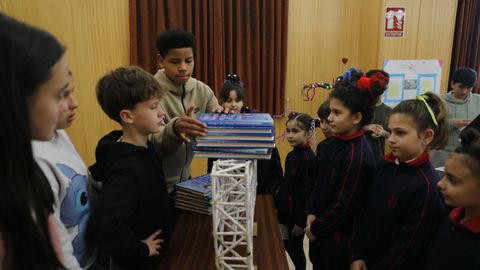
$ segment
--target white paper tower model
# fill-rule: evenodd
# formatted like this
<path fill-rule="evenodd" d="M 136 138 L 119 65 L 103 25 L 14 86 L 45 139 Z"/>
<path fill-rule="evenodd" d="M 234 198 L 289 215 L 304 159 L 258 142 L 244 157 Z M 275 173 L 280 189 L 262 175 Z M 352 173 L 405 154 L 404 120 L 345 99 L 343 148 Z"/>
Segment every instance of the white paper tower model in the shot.
<path fill-rule="evenodd" d="M 213 234 L 215 249 L 215 257 L 217 269 L 254 269 L 253 262 L 253 234 L 254 214 L 257 182 L 256 175 L 257 175 L 256 160 L 218 160 L 214 162 L 211 174 L 212 186 L 212 204 Z"/>

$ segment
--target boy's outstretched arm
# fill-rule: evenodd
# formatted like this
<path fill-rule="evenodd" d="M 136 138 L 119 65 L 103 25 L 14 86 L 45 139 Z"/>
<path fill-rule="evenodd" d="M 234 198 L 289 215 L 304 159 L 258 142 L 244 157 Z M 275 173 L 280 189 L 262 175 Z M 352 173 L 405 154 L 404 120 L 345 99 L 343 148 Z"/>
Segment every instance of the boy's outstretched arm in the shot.
<path fill-rule="evenodd" d="M 175 117 L 171 119 L 163 126 L 161 128 L 160 132 L 150 135 L 149 139 L 153 142 L 156 152 L 161 156 L 165 156 L 173 151 L 177 150 L 184 141 L 190 144 L 190 140 L 187 135 L 200 136 L 205 136 L 207 131 L 205 124 L 197 120 L 192 117 L 192 113 L 196 105 L 192 105 L 188 107 L 188 108 L 186 113 L 180 116 Z"/>
<path fill-rule="evenodd" d="M 195 104 L 191 104 L 187 109 L 186 113 L 174 120 L 173 121 L 173 130 L 175 134 L 185 142 L 189 143 L 192 141 L 188 137 L 189 135 L 194 136 L 206 136 L 207 132 L 207 125 L 197 120 L 192 117 L 193 110 L 195 109 Z"/>

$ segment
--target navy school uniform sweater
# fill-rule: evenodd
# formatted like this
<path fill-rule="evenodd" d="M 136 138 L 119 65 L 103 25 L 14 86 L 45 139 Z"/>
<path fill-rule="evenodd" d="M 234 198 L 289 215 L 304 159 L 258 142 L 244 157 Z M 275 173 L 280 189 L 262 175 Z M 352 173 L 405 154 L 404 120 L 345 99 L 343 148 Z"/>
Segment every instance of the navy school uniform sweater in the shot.
<path fill-rule="evenodd" d="M 352 243 L 352 260 L 363 259 L 369 269 L 420 269 L 425 259 L 424 254 L 431 240 L 439 222 L 442 206 L 440 194 L 436 185 L 440 178 L 429 161 L 428 152 L 424 152 L 421 156 L 408 162 L 398 163 L 397 159 L 390 153 L 375 167 L 375 175 L 367 199 L 365 207 L 356 222 L 354 235 Z"/>
<path fill-rule="evenodd" d="M 476 270 L 480 269 L 480 217 L 474 218 L 462 223 L 464 216 L 464 209 L 460 208 L 455 208 L 449 215 L 445 215 L 444 219 L 440 226 L 438 232 L 431 245 L 431 250 L 428 257 L 425 270 L 449 270 L 453 269 L 472 270 Z"/>
<path fill-rule="evenodd" d="M 325 162 L 327 158 L 328 160 L 328 155 L 330 154 L 332 142 L 333 138 L 329 137 L 331 138 L 326 138 L 319 143 L 318 144 L 316 149 L 317 165 L 317 171 Z"/>
<path fill-rule="evenodd" d="M 113 131 L 99 141 L 96 151 L 96 163 L 89 168 L 94 179 L 102 182 L 102 189 L 98 200 L 94 206 L 87 231 L 89 238 L 104 251 L 113 258 L 116 264 L 129 269 L 152 269 L 159 261 L 165 251 L 170 237 L 171 223 L 167 190 L 161 162 L 158 158 L 152 145 L 148 142 L 148 148 L 136 146 L 128 143 L 118 142 L 122 135 L 122 131 Z M 149 257 L 149 247 L 142 241 L 159 229 L 163 230 L 159 237 L 165 240 L 159 258 Z"/>
<path fill-rule="evenodd" d="M 267 160 L 265 159 L 261 159 L 257 160 L 257 195 L 274 195 L 277 190 L 279 185 L 283 178 L 283 168 L 282 170 L 280 155 L 278 150 L 276 147 L 272 149 L 271 158 Z M 213 162 L 217 160 L 216 158 L 208 158 L 207 167 L 207 172 L 210 173 L 213 167 Z"/>
<path fill-rule="evenodd" d="M 369 180 L 373 172 L 374 162 L 372 151 L 364 135 L 364 131 L 361 130 L 349 136 L 342 136 L 334 135 L 330 143 L 327 154 L 322 159 L 322 164 L 318 164 L 317 174 L 314 189 L 310 197 L 308 204 L 308 214 L 313 214 L 317 217 L 311 226 L 311 233 L 317 237 L 316 241 L 325 241 L 337 243 L 348 241 L 351 236 L 353 228 L 353 218 L 355 214 L 360 207 L 365 197 L 365 190 Z"/>
<path fill-rule="evenodd" d="M 321 166 L 325 166 L 326 162 L 324 161 L 328 160 L 328 157 L 331 152 L 331 148 L 330 150 L 332 144 L 333 138 L 329 137 L 331 138 L 326 138 L 319 143 L 317 144 L 316 153 L 316 173 L 323 167 Z M 309 199 L 313 190 L 315 186 L 315 182 L 317 179 L 316 175 L 315 178 L 307 182 L 307 188 L 310 192 L 310 194 L 307 198 L 307 205 L 308 203 Z"/>
<path fill-rule="evenodd" d="M 315 177 L 315 171 L 316 159 L 313 151 L 308 144 L 295 147 L 287 156 L 285 162 L 285 173 L 284 178 L 279 187 L 275 199 L 278 212 L 277 212 L 279 223 L 291 226 L 297 225 L 303 228 L 305 227 L 306 217 L 306 202 L 311 190 L 308 190 L 307 183 Z"/>

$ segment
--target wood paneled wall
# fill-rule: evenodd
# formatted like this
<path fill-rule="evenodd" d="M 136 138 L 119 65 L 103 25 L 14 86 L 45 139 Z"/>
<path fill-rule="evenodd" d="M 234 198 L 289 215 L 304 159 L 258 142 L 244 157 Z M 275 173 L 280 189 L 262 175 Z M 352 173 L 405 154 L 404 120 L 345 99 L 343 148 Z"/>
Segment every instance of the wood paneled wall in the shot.
<path fill-rule="evenodd" d="M 312 102 L 304 102 L 301 93 L 301 88 L 304 84 L 314 82 L 331 82 L 333 78 L 341 74 L 349 67 L 353 66 L 365 71 L 375 68 L 382 68 L 384 60 L 391 59 L 439 59 L 443 61 L 441 90 L 445 93 L 448 87 L 448 79 L 456 13 L 457 0 L 375 0 L 363 1 L 351 0 L 329 1 L 307 0 L 290 0 L 289 9 L 288 47 L 286 89 L 286 105 L 288 109 L 306 113 L 315 116 L 318 108 L 328 95 L 328 91 L 320 90 Z M 385 6 L 406 8 L 405 36 L 401 38 L 383 38 Z M 276 142 L 283 160 L 291 149 L 287 142 L 280 140 Z M 285 119 L 276 120 L 276 131 L 279 136 L 285 129 Z M 317 130 L 317 144 L 323 137 L 321 131 Z M 346 64 L 342 63 L 342 58 L 349 59 Z"/>
<path fill-rule="evenodd" d="M 320 90 L 312 102 L 304 102 L 301 93 L 302 87 L 305 83 L 331 81 L 349 67 L 354 66 L 363 70 L 382 67 L 384 59 L 439 59 L 443 61 L 442 82 L 442 91 L 446 92 L 457 4 L 457 0 L 290 0 L 289 9 L 289 30 L 285 103 L 287 109 L 308 113 L 315 117 L 317 108 L 328 97 L 328 92 Z M 46 29 L 56 35 L 67 47 L 67 53 L 76 81 L 76 96 L 80 104 L 75 123 L 68 131 L 74 143 L 87 164 L 94 163 L 94 149 L 99 138 L 108 131 L 119 127 L 115 123 L 107 118 L 98 106 L 95 96 L 95 83 L 104 73 L 116 67 L 129 65 L 128 0 L 0 0 L 0 10 L 19 19 Z M 405 38 L 383 38 L 385 6 L 397 6 L 406 7 Z M 198 175 L 206 171 L 206 159 L 194 160 L 193 175 Z M 277 143 L 283 160 L 291 148 L 286 142 L 279 139 Z M 285 129 L 285 118 L 275 121 L 277 135 L 281 135 Z M 317 142 L 324 137 L 317 132 Z M 342 58 L 349 59 L 345 65 Z"/>

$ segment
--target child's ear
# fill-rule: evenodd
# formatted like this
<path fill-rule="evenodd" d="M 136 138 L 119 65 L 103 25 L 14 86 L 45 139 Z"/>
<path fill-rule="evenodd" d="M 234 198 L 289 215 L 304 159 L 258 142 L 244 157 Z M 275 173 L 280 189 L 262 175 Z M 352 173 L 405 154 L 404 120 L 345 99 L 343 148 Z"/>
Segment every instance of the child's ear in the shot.
<path fill-rule="evenodd" d="M 427 146 L 433 141 L 434 137 L 434 130 L 430 128 L 423 133 L 422 143 L 426 146 Z"/>
<path fill-rule="evenodd" d="M 362 120 L 363 116 L 361 112 L 358 112 L 352 115 L 352 120 L 355 125 L 359 125 Z"/>
<path fill-rule="evenodd" d="M 133 121 L 133 116 L 130 110 L 124 109 L 125 110 L 121 110 L 119 114 L 120 114 L 120 118 L 122 121 L 123 122 L 130 124 L 132 124 L 134 120 Z"/>
<path fill-rule="evenodd" d="M 313 131 L 312 130 L 308 130 L 306 133 L 306 137 L 309 139 L 312 137 L 313 133 Z"/>
<path fill-rule="evenodd" d="M 159 69 L 163 69 L 164 67 L 164 59 L 161 54 L 157 52 L 157 57 L 156 55 L 157 61 L 157 62 Z"/>

